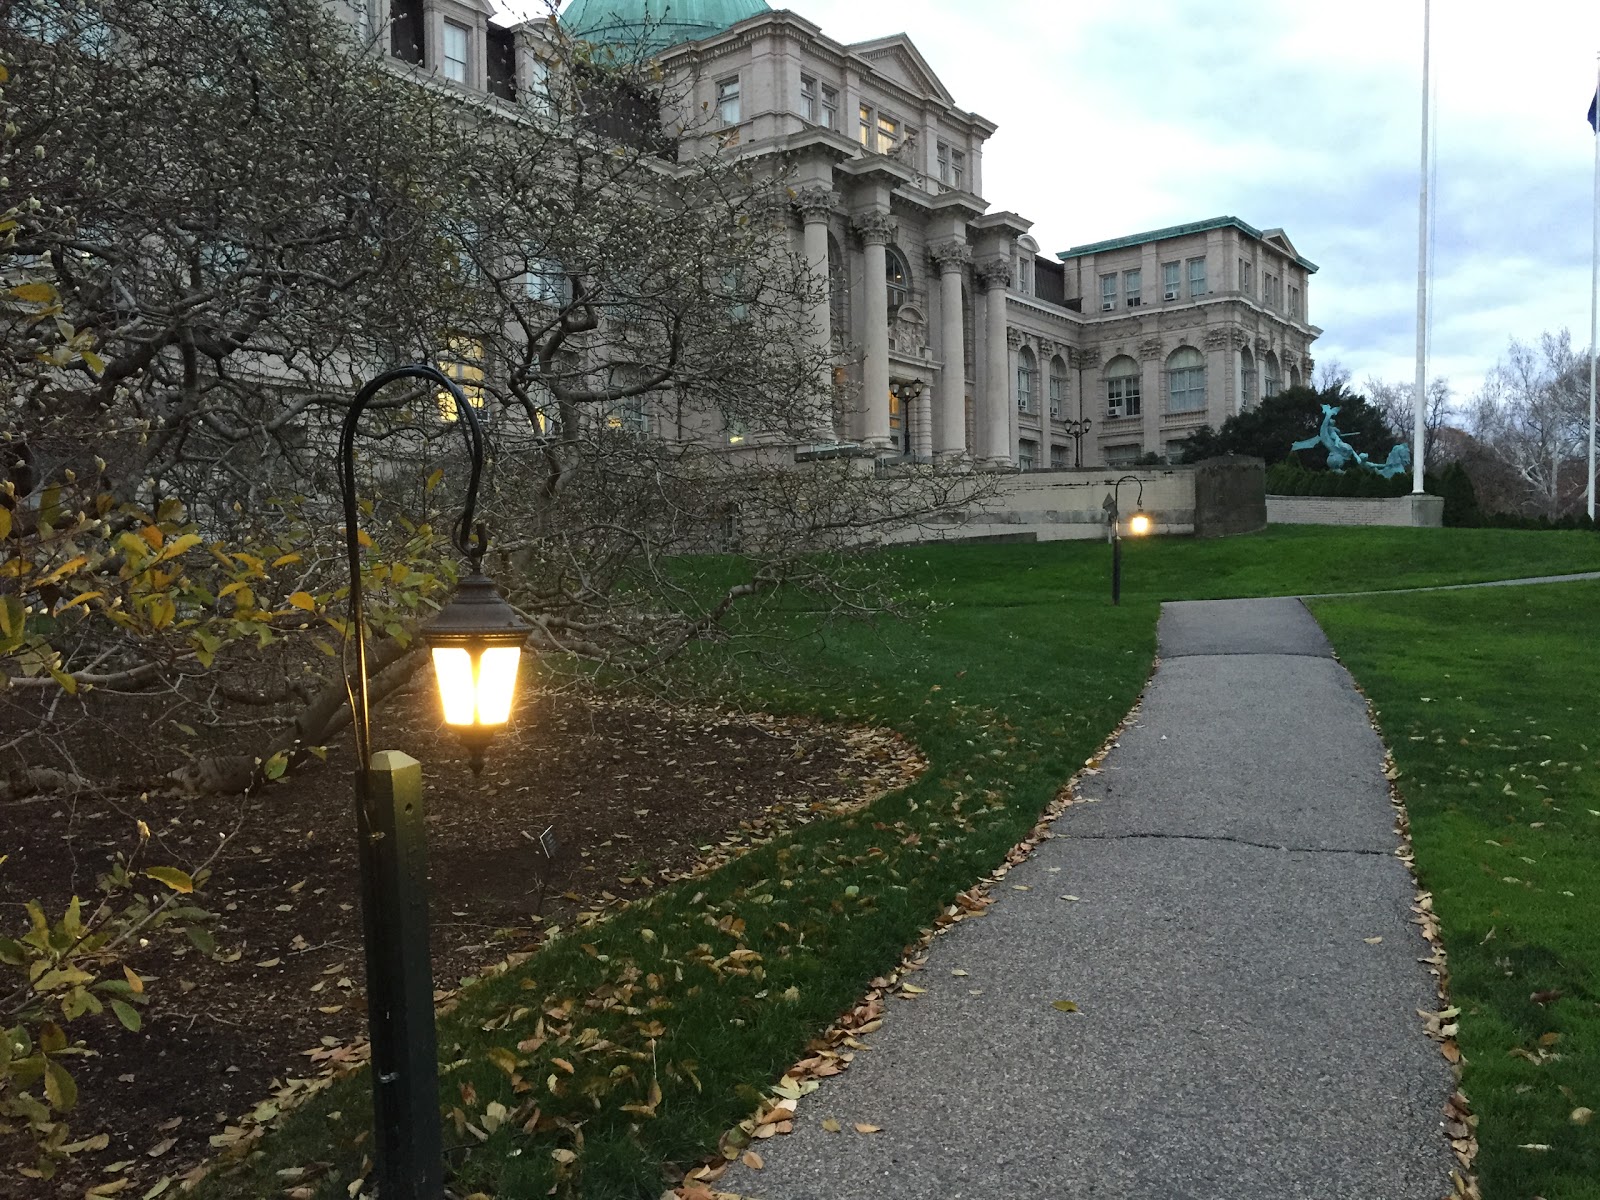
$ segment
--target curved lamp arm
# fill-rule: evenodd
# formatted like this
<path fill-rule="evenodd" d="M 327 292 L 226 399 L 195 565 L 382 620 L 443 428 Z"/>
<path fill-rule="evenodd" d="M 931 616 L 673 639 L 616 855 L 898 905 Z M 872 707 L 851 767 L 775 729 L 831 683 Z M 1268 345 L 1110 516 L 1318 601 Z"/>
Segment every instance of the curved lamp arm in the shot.
<path fill-rule="evenodd" d="M 372 760 L 362 577 L 358 523 L 359 512 L 355 488 L 354 439 L 361 416 L 375 395 L 390 383 L 403 378 L 419 379 L 447 389 L 454 399 L 471 461 L 469 482 L 464 507 L 453 534 L 453 543 L 477 573 L 488 544 L 486 530 L 474 527 L 484 459 L 484 438 L 480 420 L 459 384 L 430 364 L 413 364 L 386 371 L 368 382 L 356 395 L 342 425 L 339 449 L 340 482 L 346 530 L 346 543 L 350 572 L 349 616 L 355 643 L 355 669 L 353 675 L 347 669 L 345 679 L 349 696 L 359 770 L 366 770 Z"/>
<path fill-rule="evenodd" d="M 1143 509 L 1142 498 L 1142 478 L 1134 475 L 1125 475 L 1117 480 L 1114 485 L 1112 519 L 1113 527 L 1113 536 L 1118 536 L 1118 523 L 1120 511 L 1120 487 L 1125 483 L 1133 482 L 1138 485 L 1138 496 L 1136 500 L 1136 505 L 1139 509 Z"/>

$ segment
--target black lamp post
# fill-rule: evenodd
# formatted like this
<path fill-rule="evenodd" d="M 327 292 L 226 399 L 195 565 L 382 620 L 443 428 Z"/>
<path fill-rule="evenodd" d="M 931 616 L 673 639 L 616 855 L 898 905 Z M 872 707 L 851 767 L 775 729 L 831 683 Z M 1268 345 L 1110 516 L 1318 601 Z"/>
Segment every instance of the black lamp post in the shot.
<path fill-rule="evenodd" d="M 460 386 L 433 366 L 418 363 L 382 373 L 359 390 L 342 425 L 339 463 L 350 574 L 349 634 L 354 643 L 354 670 L 346 673 L 357 753 L 356 802 L 373 1093 L 375 1178 L 383 1200 L 440 1200 L 444 1191 L 432 977 L 428 943 L 425 842 L 420 764 L 401 752 L 372 752 L 353 442 L 360 417 L 377 392 L 395 380 L 412 377 L 449 391 L 468 444 L 471 469 L 464 509 L 454 533 L 455 545 L 472 567 L 451 602 L 423 632 L 432 654 L 446 720 L 466 741 L 475 773 L 482 768 L 484 747 L 510 713 L 522 645 L 530 631 L 480 571 L 488 534 L 474 523 L 484 458 L 481 423 Z"/>
<path fill-rule="evenodd" d="M 1142 481 L 1138 476 L 1127 475 L 1118 479 L 1114 485 L 1113 493 L 1108 494 L 1103 506 L 1107 512 L 1113 549 L 1112 576 L 1112 600 L 1114 605 L 1120 605 L 1121 572 L 1120 487 L 1125 483 L 1132 482 L 1137 484 L 1139 489 L 1135 512 L 1131 516 L 1129 522 L 1129 533 L 1133 536 L 1146 536 L 1152 529 L 1152 519 L 1142 508 Z"/>
<path fill-rule="evenodd" d="M 1075 448 L 1074 463 L 1075 467 L 1081 467 L 1081 442 L 1093 424 L 1092 420 L 1084 418 L 1068 420 L 1065 424 L 1065 432 L 1074 440 Z"/>

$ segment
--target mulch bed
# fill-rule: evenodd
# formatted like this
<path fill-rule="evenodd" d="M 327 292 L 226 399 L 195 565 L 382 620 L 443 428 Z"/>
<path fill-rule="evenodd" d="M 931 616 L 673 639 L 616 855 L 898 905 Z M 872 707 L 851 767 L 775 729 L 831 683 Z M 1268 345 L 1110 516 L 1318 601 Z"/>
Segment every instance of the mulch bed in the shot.
<path fill-rule="evenodd" d="M 221 835 L 231 835 L 197 901 L 213 913 L 218 956 L 205 957 L 178 931 L 157 932 L 129 960 L 150 985 L 142 1032 L 128 1033 L 106 1014 L 71 1026 L 98 1054 L 75 1062 L 81 1100 L 71 1119 L 74 1140 L 106 1133 L 106 1149 L 79 1153 L 50 1182 L 0 1175 L 0 1197 L 82 1196 L 91 1185 L 129 1180 L 117 1195 L 143 1197 L 167 1178 L 173 1194 L 182 1175 L 213 1150 L 213 1138 L 257 1108 L 290 1078 L 314 1076 L 360 1054 L 365 1028 L 350 751 L 346 749 L 246 798 L 137 793 L 126 796 L 34 796 L 1 804 L 0 910 L 8 933 L 25 922 L 20 904 L 36 897 L 56 916 L 73 893 L 89 898 L 114 854 L 137 851 L 139 819 L 153 831 L 140 865 L 189 865 L 207 856 Z M 515 725 L 492 744 L 484 775 L 475 780 L 449 734 L 438 727 L 437 702 L 422 678 L 379 714 L 376 745 L 401 747 L 425 763 L 431 883 L 432 946 L 436 988 L 449 990 L 488 965 L 536 945 L 542 928 L 640 895 L 777 828 L 805 821 L 904 782 L 915 767 L 909 749 L 888 735 L 650 702 L 554 695 L 527 702 Z M 15 1166 L 32 1161 L 29 1147 L 12 1140 L 4 1148 Z M 558 851 L 552 863 L 538 840 L 552 826 Z"/>

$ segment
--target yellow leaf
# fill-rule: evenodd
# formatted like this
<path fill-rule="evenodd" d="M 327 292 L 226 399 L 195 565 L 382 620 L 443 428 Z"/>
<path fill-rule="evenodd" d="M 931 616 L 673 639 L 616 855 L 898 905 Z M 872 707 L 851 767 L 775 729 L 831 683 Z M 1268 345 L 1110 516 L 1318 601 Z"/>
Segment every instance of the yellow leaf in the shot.
<path fill-rule="evenodd" d="M 105 371 L 105 363 L 102 357 L 94 351 L 85 349 L 81 351 L 81 357 L 92 373 L 97 378 L 103 375 Z"/>
<path fill-rule="evenodd" d="M 12 525 L 12 521 L 11 510 L 4 508 L 0 508 L 0 539 L 4 539 L 10 536 Z"/>
<path fill-rule="evenodd" d="M 297 591 L 288 598 L 288 603 L 294 607 L 309 612 L 315 612 L 316 604 L 315 598 L 305 591 Z"/>
<path fill-rule="evenodd" d="M 42 282 L 36 282 L 17 286 L 11 289 L 11 294 L 15 297 L 26 302 L 45 304 L 56 298 L 56 292 L 52 284 Z"/>
<path fill-rule="evenodd" d="M 859 1134 L 874 1134 L 881 1131 L 881 1127 L 869 1124 L 859 1123 L 855 1123 L 854 1128 Z"/>
<path fill-rule="evenodd" d="M 179 869 L 171 867 L 156 867 L 145 870 L 145 875 L 162 883 L 180 894 L 188 894 L 194 892 L 194 882 L 189 874 Z"/>
<path fill-rule="evenodd" d="M 47 1099 L 53 1108 L 59 1112 L 69 1111 L 75 1107 L 77 1099 L 77 1088 L 69 1073 L 52 1059 L 46 1062 L 45 1079 L 45 1090 Z"/>
<path fill-rule="evenodd" d="M 132 992 L 135 994 L 142 994 L 144 991 L 144 982 L 141 977 L 128 966 L 124 965 L 125 976 Z"/>
<path fill-rule="evenodd" d="M 1058 1011 L 1065 1013 L 1074 1013 L 1080 1011 L 1077 1005 L 1073 1002 L 1065 1000 L 1059 1000 L 1052 1003 L 1052 1007 Z"/>
<path fill-rule="evenodd" d="M 834 1133 L 839 1133 L 842 1129 L 841 1123 L 837 1119 L 831 1118 L 823 1119 L 822 1126 L 825 1132 Z"/>
<path fill-rule="evenodd" d="M 302 555 L 297 552 L 291 552 L 283 555 L 274 560 L 272 564 L 274 568 L 280 567 L 302 561 Z"/>
<path fill-rule="evenodd" d="M 747 1150 L 741 1157 L 741 1162 L 750 1169 L 758 1171 L 764 1169 L 764 1161 L 760 1155 L 753 1150 Z"/>
<path fill-rule="evenodd" d="M 158 526 L 150 525 L 144 527 L 139 531 L 140 535 L 152 549 L 160 550 L 166 537 Z"/>

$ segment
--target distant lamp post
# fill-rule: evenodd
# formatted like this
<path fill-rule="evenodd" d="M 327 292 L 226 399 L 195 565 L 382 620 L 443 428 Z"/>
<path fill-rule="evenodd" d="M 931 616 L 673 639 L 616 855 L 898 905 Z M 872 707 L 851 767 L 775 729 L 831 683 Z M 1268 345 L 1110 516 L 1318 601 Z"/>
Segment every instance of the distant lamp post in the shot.
<path fill-rule="evenodd" d="M 1135 512 L 1128 519 L 1128 531 L 1130 536 L 1140 537 L 1147 536 L 1153 528 L 1152 518 L 1142 507 L 1142 480 L 1136 476 L 1128 475 L 1117 479 L 1112 493 L 1108 494 L 1103 505 L 1108 517 L 1113 552 L 1112 569 L 1112 603 L 1120 606 L 1122 568 L 1121 560 L 1120 487 L 1125 483 L 1136 483 L 1139 489 Z"/>
<path fill-rule="evenodd" d="M 1092 420 L 1084 418 L 1065 421 L 1065 433 L 1074 440 L 1074 467 L 1081 467 L 1081 442 L 1093 424 Z"/>
<path fill-rule="evenodd" d="M 433 659 L 446 720 L 466 741 L 474 772 L 481 770 L 486 743 L 509 718 L 522 645 L 530 631 L 481 572 L 487 532 L 474 522 L 484 461 L 483 433 L 475 410 L 458 384 L 430 365 L 416 364 L 382 373 L 358 391 L 342 425 L 339 460 L 350 583 L 349 635 L 354 647 L 354 669 L 346 672 L 357 752 L 356 803 L 374 1112 L 374 1174 L 382 1200 L 441 1200 L 444 1191 L 433 986 L 429 954 L 421 764 L 400 751 L 372 752 L 354 440 L 360 417 L 375 395 L 389 383 L 409 377 L 435 385 L 451 393 L 470 454 L 470 475 L 463 513 L 455 528 L 454 544 L 472 567 L 452 601 L 424 631 Z"/>

